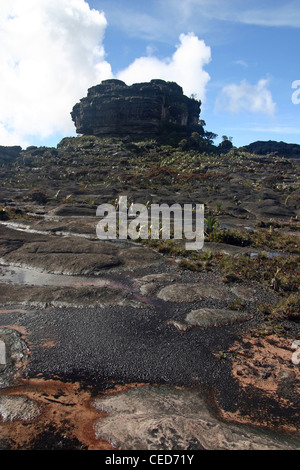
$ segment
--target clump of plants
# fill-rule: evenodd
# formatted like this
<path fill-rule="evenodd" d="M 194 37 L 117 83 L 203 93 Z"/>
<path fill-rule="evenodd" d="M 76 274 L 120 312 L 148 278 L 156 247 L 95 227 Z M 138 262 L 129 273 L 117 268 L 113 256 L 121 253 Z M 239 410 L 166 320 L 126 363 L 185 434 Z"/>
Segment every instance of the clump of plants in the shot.
<path fill-rule="evenodd" d="M 299 322 L 300 318 L 300 293 L 292 293 L 278 302 L 275 306 L 270 304 L 262 304 L 258 305 L 258 310 L 263 316 L 264 321 L 260 327 L 255 331 L 255 335 L 262 336 L 277 334 L 281 336 L 284 334 L 289 334 L 289 327 L 287 321 L 295 322 Z M 293 335 L 298 335 L 294 331 Z M 299 332 L 298 334 L 300 339 Z"/>
<path fill-rule="evenodd" d="M 213 266 L 215 266 L 216 262 L 214 254 L 210 252 L 197 253 L 193 255 L 189 255 L 187 251 L 183 254 L 186 255 L 182 259 L 178 264 L 179 269 L 194 271 L 198 272 L 203 269 L 207 270 L 211 270 Z"/>
<path fill-rule="evenodd" d="M 43 217 L 35 215 L 30 215 L 25 208 L 20 209 L 22 208 L 12 206 L 10 207 L 1 207 L 0 205 L 0 220 L 3 221 L 19 219 L 20 220 L 37 220 Z"/>
<path fill-rule="evenodd" d="M 233 230 L 225 228 L 221 228 L 223 229 L 219 229 L 211 230 L 208 234 L 207 240 L 211 242 L 222 243 L 243 247 L 251 245 L 251 238 L 249 234 L 237 230 Z"/>
<path fill-rule="evenodd" d="M 251 233 L 251 245 L 258 248 L 266 248 L 270 250 L 280 251 L 284 251 L 290 253 L 300 253 L 299 245 L 300 246 L 299 240 L 300 241 L 299 237 L 292 235 L 282 233 L 271 225 L 268 229 L 261 229 L 255 232 Z"/>
<path fill-rule="evenodd" d="M 48 201 L 48 197 L 46 193 L 41 189 L 34 189 L 28 192 L 27 197 L 30 201 L 36 202 L 38 204 L 43 205 L 47 203 Z"/>
<path fill-rule="evenodd" d="M 234 258 L 228 255 L 224 255 L 219 258 L 219 264 L 224 276 L 229 275 L 237 275 L 240 279 L 250 281 L 256 281 L 264 284 L 271 288 L 280 292 L 295 292 L 299 289 L 300 279 L 299 268 L 300 256 L 296 256 L 289 258 L 278 257 L 272 258 L 268 258 L 262 254 L 257 256 L 256 258 L 252 258 L 247 255 L 238 258 Z M 275 278 L 276 283 L 273 282 Z"/>
<path fill-rule="evenodd" d="M 291 294 L 286 298 L 280 301 L 273 311 L 273 313 L 276 313 L 287 318 L 291 320 L 298 321 L 300 320 L 300 294 L 298 291 L 297 293 Z"/>
<path fill-rule="evenodd" d="M 161 253 L 172 256 L 179 256 L 185 254 L 186 251 L 183 245 L 179 243 L 179 241 L 173 239 L 165 240 L 156 239 L 152 240 L 150 239 L 146 239 L 148 240 L 140 240 L 142 244 L 154 249 L 160 253 Z"/>
<path fill-rule="evenodd" d="M 9 218 L 10 218 L 6 209 L 4 208 L 0 208 L 0 220 L 3 221 L 9 220 Z"/>
<path fill-rule="evenodd" d="M 230 309 L 234 310 L 241 311 L 245 308 L 246 304 L 242 299 L 239 298 L 235 300 L 230 304 Z"/>

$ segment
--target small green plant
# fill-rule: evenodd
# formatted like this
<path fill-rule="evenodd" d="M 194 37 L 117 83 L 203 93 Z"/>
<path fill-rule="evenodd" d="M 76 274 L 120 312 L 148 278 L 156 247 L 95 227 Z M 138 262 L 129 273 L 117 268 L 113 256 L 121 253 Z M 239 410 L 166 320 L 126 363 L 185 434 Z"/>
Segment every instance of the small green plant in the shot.
<path fill-rule="evenodd" d="M 219 223 L 216 218 L 212 216 L 207 216 L 209 217 L 205 218 L 205 231 L 207 235 L 211 234 L 215 229 L 219 227 Z"/>
<path fill-rule="evenodd" d="M 221 360 L 225 360 L 227 358 L 227 354 L 225 352 L 221 351 L 219 351 L 219 359 Z"/>
<path fill-rule="evenodd" d="M 222 210 L 222 203 L 217 203 L 216 205 L 217 213 L 220 214 Z"/>
<path fill-rule="evenodd" d="M 239 298 L 235 300 L 230 304 L 230 309 L 235 310 L 242 311 L 245 307 L 246 303 L 241 299 Z"/>

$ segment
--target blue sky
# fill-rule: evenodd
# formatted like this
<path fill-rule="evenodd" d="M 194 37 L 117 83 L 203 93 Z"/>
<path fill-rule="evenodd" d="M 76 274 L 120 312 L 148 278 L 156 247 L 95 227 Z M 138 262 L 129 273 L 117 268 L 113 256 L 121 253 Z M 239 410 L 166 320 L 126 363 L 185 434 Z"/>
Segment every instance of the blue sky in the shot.
<path fill-rule="evenodd" d="M 73 105 L 86 94 L 87 88 L 107 78 L 121 78 L 127 83 L 161 78 L 179 83 L 187 95 L 196 94 L 202 101 L 201 119 L 206 121 L 206 129 L 219 134 L 218 143 L 223 135 L 232 136 L 234 145 L 241 146 L 257 140 L 273 140 L 300 143 L 300 105 L 291 96 L 298 91 L 292 88 L 292 83 L 300 79 L 298 53 L 300 22 L 300 0 L 147 0 L 25 0 L 2 0 L 3 4 L 0 21 L 0 145 L 56 145 L 64 136 L 77 135 L 69 116 Z"/>

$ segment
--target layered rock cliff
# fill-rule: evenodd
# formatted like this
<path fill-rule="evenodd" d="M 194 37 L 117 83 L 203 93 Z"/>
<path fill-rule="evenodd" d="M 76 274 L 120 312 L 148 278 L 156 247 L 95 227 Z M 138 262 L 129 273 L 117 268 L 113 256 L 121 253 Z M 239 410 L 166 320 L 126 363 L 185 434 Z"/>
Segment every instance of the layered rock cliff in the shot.
<path fill-rule="evenodd" d="M 184 95 L 181 87 L 175 83 L 161 80 L 153 80 L 147 83 L 140 83 L 128 86 L 122 81 L 113 79 L 104 81 L 100 84 L 89 89 L 87 96 L 75 105 L 71 113 L 78 134 L 101 136 L 111 135 L 116 136 L 145 136 L 150 137 L 158 134 L 162 123 L 173 123 L 183 127 L 187 127 L 198 123 L 200 112 L 200 102 Z"/>

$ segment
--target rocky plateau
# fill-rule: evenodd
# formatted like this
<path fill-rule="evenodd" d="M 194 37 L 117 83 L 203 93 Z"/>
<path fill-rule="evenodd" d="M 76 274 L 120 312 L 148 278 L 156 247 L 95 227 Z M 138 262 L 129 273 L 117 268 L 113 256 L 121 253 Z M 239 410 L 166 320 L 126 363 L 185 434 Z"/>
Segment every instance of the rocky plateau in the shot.
<path fill-rule="evenodd" d="M 300 371 L 299 366 L 300 333 L 299 280 L 299 163 L 297 157 L 282 153 L 259 155 L 242 148 L 219 149 L 201 148 L 194 134 L 175 145 L 158 142 L 155 136 L 162 118 L 183 126 L 194 123 L 199 114 L 199 102 L 184 98 L 179 87 L 172 85 L 171 99 L 165 93 L 166 83 L 159 81 L 128 87 L 121 82 L 108 81 L 89 90 L 88 95 L 72 111 L 79 132 L 87 135 L 64 138 L 56 147 L 0 148 L 0 450 L 185 450 L 299 450 Z M 205 241 L 202 251 L 187 251 L 183 240 L 98 240 L 96 231 L 98 206 L 106 202 L 117 208 L 120 195 L 126 195 L 130 204 L 205 204 Z M 99 121 L 92 118 L 86 111 L 91 104 L 99 114 Z M 121 125 L 116 121 L 116 110 L 123 115 Z M 103 110 L 107 111 L 108 120 L 102 123 Z M 105 99 L 107 88 L 111 95 L 110 104 Z"/>

